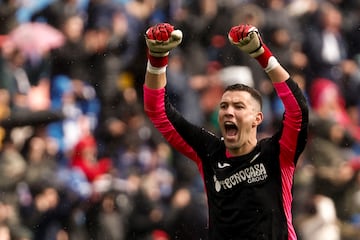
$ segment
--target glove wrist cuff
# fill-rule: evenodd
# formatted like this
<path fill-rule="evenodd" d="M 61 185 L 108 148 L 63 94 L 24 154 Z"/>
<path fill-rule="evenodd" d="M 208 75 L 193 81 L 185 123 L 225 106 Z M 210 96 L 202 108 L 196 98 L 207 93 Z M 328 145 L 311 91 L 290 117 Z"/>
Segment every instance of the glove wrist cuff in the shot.
<path fill-rule="evenodd" d="M 166 72 L 166 69 L 167 65 L 160 67 L 156 67 L 152 65 L 150 60 L 148 60 L 147 65 L 147 70 L 149 73 L 156 74 L 161 74 Z"/>
<path fill-rule="evenodd" d="M 276 67 L 280 65 L 276 58 L 273 56 L 271 56 L 268 61 L 268 63 L 266 67 L 264 69 L 266 73 L 270 72 L 271 71 L 276 68 Z"/>
<path fill-rule="evenodd" d="M 266 69 L 268 65 L 270 57 L 274 56 L 273 55 L 272 53 L 265 44 L 262 45 L 263 51 L 263 53 L 256 57 L 255 58 L 259 63 L 262 67 L 262 68 Z"/>
<path fill-rule="evenodd" d="M 162 67 L 167 66 L 168 62 L 168 54 L 161 56 L 156 56 L 152 55 L 152 54 L 149 49 L 147 52 L 147 56 L 149 61 L 153 67 L 161 68 Z"/>

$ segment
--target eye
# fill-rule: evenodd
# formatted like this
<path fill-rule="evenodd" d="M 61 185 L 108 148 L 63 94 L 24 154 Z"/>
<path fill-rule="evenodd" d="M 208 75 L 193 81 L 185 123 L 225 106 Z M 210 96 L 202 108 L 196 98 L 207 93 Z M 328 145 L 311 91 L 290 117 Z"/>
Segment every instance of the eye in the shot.
<path fill-rule="evenodd" d="M 233 106 L 237 109 L 243 109 L 246 107 L 242 104 L 236 104 Z"/>
<path fill-rule="evenodd" d="M 227 104 L 223 103 L 222 102 L 219 106 L 220 109 L 226 109 L 227 108 Z"/>

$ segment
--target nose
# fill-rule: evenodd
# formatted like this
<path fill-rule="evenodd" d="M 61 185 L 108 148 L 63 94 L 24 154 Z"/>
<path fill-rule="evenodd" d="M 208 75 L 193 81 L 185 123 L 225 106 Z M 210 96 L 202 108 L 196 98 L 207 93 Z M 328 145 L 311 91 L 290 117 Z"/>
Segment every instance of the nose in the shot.
<path fill-rule="evenodd" d="M 227 107 L 224 111 L 224 115 L 228 117 L 234 116 L 234 108 L 231 106 Z"/>

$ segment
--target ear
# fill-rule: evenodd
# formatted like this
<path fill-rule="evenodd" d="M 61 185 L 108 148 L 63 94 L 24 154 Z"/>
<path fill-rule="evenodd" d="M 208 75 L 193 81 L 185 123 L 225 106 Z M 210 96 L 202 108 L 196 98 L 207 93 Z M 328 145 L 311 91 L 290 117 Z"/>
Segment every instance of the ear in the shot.
<path fill-rule="evenodd" d="M 255 127 L 261 124 L 263 120 L 263 113 L 259 111 L 259 112 L 256 113 L 255 118 L 253 123 L 253 127 Z"/>

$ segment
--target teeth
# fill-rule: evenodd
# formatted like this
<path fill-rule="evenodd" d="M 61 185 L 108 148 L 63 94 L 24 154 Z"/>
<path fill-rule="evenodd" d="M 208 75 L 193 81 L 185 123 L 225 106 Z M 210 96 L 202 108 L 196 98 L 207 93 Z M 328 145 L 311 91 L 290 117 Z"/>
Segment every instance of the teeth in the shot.
<path fill-rule="evenodd" d="M 224 128 L 227 130 L 233 129 L 237 129 L 237 127 L 235 123 L 228 121 L 226 122 L 224 122 Z"/>
<path fill-rule="evenodd" d="M 236 125 L 232 122 L 224 122 L 225 125 Z"/>

